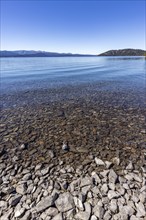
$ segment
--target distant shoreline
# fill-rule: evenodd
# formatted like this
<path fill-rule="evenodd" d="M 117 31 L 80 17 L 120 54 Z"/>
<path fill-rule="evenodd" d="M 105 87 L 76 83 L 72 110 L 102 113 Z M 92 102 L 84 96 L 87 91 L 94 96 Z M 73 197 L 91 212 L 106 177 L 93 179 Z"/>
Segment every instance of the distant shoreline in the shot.
<path fill-rule="evenodd" d="M 146 56 L 146 52 L 145 50 L 137 49 L 122 49 L 118 50 L 110 50 L 106 52 L 97 55 L 87 54 L 81 54 L 63 53 L 51 52 L 41 51 L 25 50 L 9 51 L 5 51 L 7 50 L 0 51 L 0 57 L 19 57 L 90 57 L 107 56 Z"/>

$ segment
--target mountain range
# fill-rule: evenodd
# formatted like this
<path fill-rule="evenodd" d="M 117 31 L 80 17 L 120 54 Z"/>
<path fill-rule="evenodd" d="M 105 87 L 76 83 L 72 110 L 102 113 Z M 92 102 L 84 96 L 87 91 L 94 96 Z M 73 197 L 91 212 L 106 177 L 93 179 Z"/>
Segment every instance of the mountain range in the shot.
<path fill-rule="evenodd" d="M 118 50 L 110 50 L 106 52 L 102 53 L 98 55 L 80 54 L 65 53 L 49 52 L 44 51 L 24 50 L 9 51 L 5 50 L 0 51 L 0 57 L 79 57 L 96 56 L 146 56 L 146 52 L 145 50 L 137 49 L 122 49 Z"/>

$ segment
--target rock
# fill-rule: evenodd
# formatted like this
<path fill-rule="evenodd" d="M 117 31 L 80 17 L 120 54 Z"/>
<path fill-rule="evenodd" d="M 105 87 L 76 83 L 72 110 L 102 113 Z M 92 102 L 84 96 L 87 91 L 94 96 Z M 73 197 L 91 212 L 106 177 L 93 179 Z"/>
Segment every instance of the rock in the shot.
<path fill-rule="evenodd" d="M 16 192 L 22 195 L 26 194 L 27 190 L 27 186 L 26 183 L 20 183 L 22 184 L 18 184 L 16 188 Z"/>
<path fill-rule="evenodd" d="M 43 176 L 49 173 L 50 169 L 51 168 L 47 167 L 43 169 L 42 168 L 41 173 Z"/>
<path fill-rule="evenodd" d="M 62 150 L 67 151 L 69 151 L 69 146 L 67 144 L 63 143 L 62 148 Z"/>
<path fill-rule="evenodd" d="M 67 192 L 60 194 L 58 198 L 55 202 L 55 204 L 57 208 L 60 212 L 65 212 L 69 210 L 74 208 L 75 206 L 73 198 L 71 194 Z"/>
<path fill-rule="evenodd" d="M 139 218 L 134 215 L 133 214 L 130 218 L 130 220 L 139 220 Z"/>
<path fill-rule="evenodd" d="M 81 179 L 80 187 L 83 187 L 88 185 L 92 185 L 93 181 L 94 180 L 90 177 L 85 177 Z"/>
<path fill-rule="evenodd" d="M 108 193 L 108 197 L 111 201 L 111 199 L 116 199 L 120 197 L 120 194 L 119 193 L 112 190 L 109 190 Z"/>
<path fill-rule="evenodd" d="M 146 213 L 144 205 L 140 202 L 139 203 L 135 203 L 136 209 L 137 207 L 137 212 L 136 217 L 145 217 Z"/>
<path fill-rule="evenodd" d="M 16 194 L 16 195 L 10 198 L 9 202 L 10 206 L 16 206 L 19 202 L 22 197 L 22 195 L 20 195 Z"/>
<path fill-rule="evenodd" d="M 105 165 L 107 169 L 110 169 L 112 167 L 113 163 L 109 161 L 105 161 Z"/>
<path fill-rule="evenodd" d="M 118 209 L 117 204 L 117 200 L 116 199 L 112 199 L 110 203 L 110 204 L 109 208 L 111 212 L 116 213 L 117 211 L 117 207 Z"/>
<path fill-rule="evenodd" d="M 90 220 L 97 220 L 97 217 L 94 215 L 92 215 Z"/>
<path fill-rule="evenodd" d="M 80 220 L 89 220 L 90 219 L 89 212 L 88 214 L 85 210 L 85 212 L 81 211 L 79 212 L 75 215 L 75 219 Z"/>
<path fill-rule="evenodd" d="M 27 210 L 22 218 L 21 216 L 21 220 L 31 220 L 31 213 L 28 209 L 28 212 Z"/>
<path fill-rule="evenodd" d="M 108 174 L 109 181 L 110 183 L 114 183 L 114 185 L 117 181 L 118 177 L 116 173 L 115 173 L 113 169 L 110 169 L 109 176 Z"/>
<path fill-rule="evenodd" d="M 26 149 L 26 145 L 25 144 L 21 144 L 23 145 L 20 145 L 19 149 L 21 150 L 25 150 Z"/>
<path fill-rule="evenodd" d="M 94 215 L 98 217 L 99 219 L 103 219 L 103 218 L 105 211 L 103 207 L 97 204 L 98 205 L 94 206 L 93 211 Z"/>
<path fill-rule="evenodd" d="M 22 179 L 22 180 L 26 181 L 31 179 L 32 176 L 31 173 L 28 173 L 24 175 Z"/>
<path fill-rule="evenodd" d="M 110 210 L 106 211 L 103 217 L 104 220 L 111 220 L 111 218 L 112 216 L 110 211 L 108 211 Z"/>
<path fill-rule="evenodd" d="M 2 209 L 6 209 L 7 207 L 7 202 L 3 200 L 0 200 L 0 208 Z"/>
<path fill-rule="evenodd" d="M 1 215 L 0 219 L 3 220 L 10 220 L 10 218 L 9 218 L 13 211 L 13 209 L 11 208 L 3 215 Z"/>
<path fill-rule="evenodd" d="M 55 155 L 54 151 L 50 150 L 49 149 L 48 153 L 51 158 L 54 158 L 55 156 Z"/>
<path fill-rule="evenodd" d="M 45 212 L 46 214 L 52 217 L 57 215 L 58 214 L 58 210 L 56 208 L 52 207 L 48 208 Z"/>
<path fill-rule="evenodd" d="M 60 213 L 58 214 L 51 219 L 53 220 L 63 220 L 63 217 L 62 213 Z"/>
<path fill-rule="evenodd" d="M 119 157 L 114 157 L 112 160 L 113 164 L 117 165 L 118 167 L 120 163 L 120 161 Z"/>
<path fill-rule="evenodd" d="M 108 187 L 106 183 L 104 183 L 101 188 L 100 190 L 101 190 L 102 195 L 106 195 L 108 191 Z"/>
<path fill-rule="evenodd" d="M 97 166 L 104 166 L 105 164 L 102 160 L 96 157 L 95 158 L 95 162 Z"/>
<path fill-rule="evenodd" d="M 130 162 L 126 167 L 126 170 L 133 170 L 133 165 L 131 161 Z"/>
<path fill-rule="evenodd" d="M 79 198 L 75 197 L 74 196 L 74 201 L 75 205 L 80 211 L 84 211 L 84 206 L 82 202 Z"/>
<path fill-rule="evenodd" d="M 16 217 L 14 218 L 19 218 L 23 216 L 25 212 L 25 208 L 20 208 L 22 209 L 17 210 L 14 215 Z"/>
<path fill-rule="evenodd" d="M 58 194 L 56 193 L 53 194 L 55 195 L 48 196 L 42 199 L 36 206 L 35 208 L 34 206 L 34 210 L 38 213 L 43 211 L 51 206 L 53 206 L 55 202 L 56 198 L 57 200 Z"/>

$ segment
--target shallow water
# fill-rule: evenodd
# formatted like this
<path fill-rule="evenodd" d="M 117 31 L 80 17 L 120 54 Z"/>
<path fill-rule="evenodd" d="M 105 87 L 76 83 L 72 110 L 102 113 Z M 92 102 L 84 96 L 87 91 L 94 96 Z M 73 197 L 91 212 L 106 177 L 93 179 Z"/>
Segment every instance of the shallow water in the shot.
<path fill-rule="evenodd" d="M 145 59 L 142 57 L 62 57 L 53 58 L 55 57 L 48 58 L 0 58 L 1 66 L 1 94 L 7 94 L 11 93 L 16 92 L 40 89 L 56 88 L 61 87 L 72 85 L 79 85 L 88 83 L 92 84 L 98 82 L 112 82 L 112 86 L 107 83 L 107 88 L 111 90 L 114 86 L 117 87 L 121 87 L 122 89 L 126 89 L 132 87 L 138 90 L 144 88 L 145 84 Z"/>

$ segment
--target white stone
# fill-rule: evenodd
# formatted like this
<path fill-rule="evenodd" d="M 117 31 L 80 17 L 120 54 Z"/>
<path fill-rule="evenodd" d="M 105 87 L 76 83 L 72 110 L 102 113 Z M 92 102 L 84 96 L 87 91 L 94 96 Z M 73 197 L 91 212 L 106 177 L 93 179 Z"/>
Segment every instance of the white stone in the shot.
<path fill-rule="evenodd" d="M 65 212 L 69 210 L 74 208 L 75 206 L 73 198 L 71 194 L 67 192 L 60 194 L 59 197 L 55 202 L 55 204 L 57 208 L 60 212 Z"/>
<path fill-rule="evenodd" d="M 96 157 L 95 158 L 95 162 L 97 166 L 104 166 L 105 164 L 102 160 Z"/>

